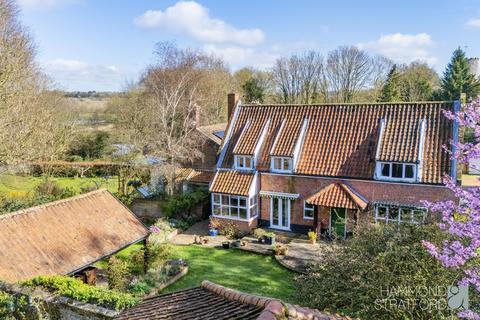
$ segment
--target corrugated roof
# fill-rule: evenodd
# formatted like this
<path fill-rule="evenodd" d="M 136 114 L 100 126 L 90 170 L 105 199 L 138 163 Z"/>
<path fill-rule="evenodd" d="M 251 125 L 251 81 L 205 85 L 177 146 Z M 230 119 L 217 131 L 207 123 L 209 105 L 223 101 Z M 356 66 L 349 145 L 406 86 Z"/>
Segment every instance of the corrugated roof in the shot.
<path fill-rule="evenodd" d="M 425 119 L 425 142 L 423 154 L 423 174 L 420 182 L 437 184 L 442 183 L 443 175 L 449 172 L 450 164 L 448 155 L 441 146 L 449 143 L 453 133 L 452 122 L 442 115 L 442 109 L 452 109 L 452 103 L 440 102 L 420 102 L 415 103 L 350 104 L 338 105 L 248 105 L 240 106 L 236 123 L 230 124 L 232 133 L 222 165 L 223 168 L 233 168 L 233 152 L 240 154 L 252 154 L 264 124 L 270 119 L 268 132 L 258 159 L 257 168 L 261 170 L 269 170 L 271 154 L 291 156 L 303 120 L 308 119 L 304 142 L 299 159 L 296 173 L 301 174 L 368 179 L 373 179 L 375 167 L 375 158 L 378 144 L 380 147 L 379 160 L 405 162 L 417 162 L 419 158 L 418 151 L 421 121 Z M 385 128 L 379 145 L 379 124 L 381 119 L 385 119 Z M 285 127 L 280 130 L 281 124 L 285 119 Z M 247 123 L 250 124 L 242 135 Z M 272 151 L 275 139 L 277 141 Z"/>
<path fill-rule="evenodd" d="M 364 209 L 367 207 L 367 202 L 361 197 L 357 194 L 348 186 L 342 183 L 337 182 L 329 185 L 307 199 L 306 202 L 310 204 L 328 207 L 335 207 L 340 208 L 355 209 L 359 208 Z"/>
<path fill-rule="evenodd" d="M 15 282 L 41 275 L 69 274 L 87 266 L 133 243 L 140 241 L 148 236 L 148 230 L 138 219 L 134 214 L 106 190 L 97 190 L 89 193 L 16 212 L 0 216 L 0 279 L 9 282 Z"/>
<path fill-rule="evenodd" d="M 231 171 L 218 171 L 215 175 L 211 186 L 210 187 L 210 192 L 217 193 L 233 194 L 235 195 L 248 196 L 250 187 L 252 183 L 254 176 L 253 172 Z"/>

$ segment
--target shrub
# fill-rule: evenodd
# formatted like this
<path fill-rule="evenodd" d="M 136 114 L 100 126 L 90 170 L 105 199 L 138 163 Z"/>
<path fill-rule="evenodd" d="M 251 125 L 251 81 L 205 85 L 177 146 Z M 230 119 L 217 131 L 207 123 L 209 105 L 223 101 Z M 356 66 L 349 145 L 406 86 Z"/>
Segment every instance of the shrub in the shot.
<path fill-rule="evenodd" d="M 148 263 L 147 270 L 157 270 L 165 265 L 169 257 L 171 252 L 171 248 L 169 244 L 165 243 L 160 244 L 154 243 L 150 243 L 147 245 L 148 259 Z M 145 250 L 143 247 L 131 253 L 130 260 L 131 262 L 130 269 L 132 273 L 140 274 L 144 272 L 144 260 Z"/>
<path fill-rule="evenodd" d="M 67 276 L 40 276 L 24 282 L 22 284 L 32 287 L 40 287 L 59 295 L 64 296 L 86 303 L 91 303 L 100 305 L 107 308 L 113 308 L 117 310 L 122 310 L 133 306 L 138 303 L 138 300 L 130 294 L 120 292 L 96 287 L 85 284 L 81 281 Z"/>
<path fill-rule="evenodd" d="M 187 216 L 195 209 L 198 205 L 207 200 L 208 196 L 207 192 L 200 190 L 195 191 L 187 194 L 183 194 L 169 197 L 162 205 L 163 212 L 167 218 L 179 218 Z"/>
<path fill-rule="evenodd" d="M 451 313 L 444 310 L 433 310 L 433 314 L 423 309 L 417 305 L 410 308 L 395 308 L 391 307 L 386 310 L 381 307 L 383 302 L 379 299 L 387 298 L 385 292 L 385 288 L 420 288 L 452 285 L 458 274 L 449 270 L 444 269 L 436 260 L 429 255 L 422 245 L 422 240 L 429 239 L 434 242 L 441 242 L 445 237 L 436 226 L 431 225 L 417 226 L 404 226 L 399 230 L 391 226 L 370 225 L 358 227 L 353 237 L 347 240 L 336 250 L 324 253 L 324 263 L 311 267 L 306 275 L 296 277 L 296 292 L 298 301 L 304 301 L 309 307 L 346 314 L 364 319 L 441 319 Z M 423 298 L 417 296 L 411 291 L 405 290 L 393 298 L 402 300 Z"/>
<path fill-rule="evenodd" d="M 263 238 L 267 233 L 268 232 L 261 228 L 256 228 L 253 233 L 254 237 L 259 240 L 263 239 Z"/>
<path fill-rule="evenodd" d="M 154 243 L 161 243 L 167 241 L 167 236 L 174 230 L 168 221 L 167 221 L 163 219 L 159 219 L 149 227 L 149 229 L 151 233 L 149 238 L 149 242 L 150 241 Z"/>
<path fill-rule="evenodd" d="M 127 262 L 120 259 L 114 256 L 109 258 L 108 265 L 106 271 L 107 275 L 108 285 L 110 289 L 123 290 L 126 288 L 128 282 L 129 272 L 129 265 Z"/>
<path fill-rule="evenodd" d="M 74 194 L 71 190 L 63 188 L 55 181 L 46 179 L 45 180 L 38 184 L 35 188 L 35 193 L 37 197 L 50 197 L 54 199 L 59 199 L 66 198 L 72 196 Z"/>
<path fill-rule="evenodd" d="M 242 238 L 245 234 L 245 232 L 239 229 L 235 223 L 235 222 L 229 220 L 223 219 L 219 219 L 212 217 L 210 217 L 210 228 L 219 230 L 219 234 L 223 235 L 230 239 L 238 239 Z"/>

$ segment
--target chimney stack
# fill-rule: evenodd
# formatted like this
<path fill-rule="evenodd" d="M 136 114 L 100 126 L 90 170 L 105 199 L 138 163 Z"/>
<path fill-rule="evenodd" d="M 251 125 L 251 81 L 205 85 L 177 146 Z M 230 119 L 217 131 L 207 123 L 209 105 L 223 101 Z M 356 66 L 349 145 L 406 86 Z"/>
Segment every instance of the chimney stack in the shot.
<path fill-rule="evenodd" d="M 227 115 L 228 119 L 227 119 L 229 122 L 234 111 L 236 105 L 238 101 L 238 98 L 236 94 L 234 93 L 229 93 L 227 97 L 228 97 L 228 104 Z"/>

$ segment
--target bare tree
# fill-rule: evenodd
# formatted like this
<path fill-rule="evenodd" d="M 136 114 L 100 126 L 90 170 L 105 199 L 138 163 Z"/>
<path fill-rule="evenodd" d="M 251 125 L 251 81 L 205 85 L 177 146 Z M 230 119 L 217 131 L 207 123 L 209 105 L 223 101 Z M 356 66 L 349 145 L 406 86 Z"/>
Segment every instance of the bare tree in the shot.
<path fill-rule="evenodd" d="M 46 161 L 58 159 L 66 150 L 74 123 L 68 116 L 66 101 L 61 94 L 50 90 L 48 79 L 40 71 L 34 60 L 35 54 L 33 41 L 17 19 L 18 11 L 13 1 L 9 0 L 0 0 L 0 165 L 16 165 L 20 163 L 36 160 Z"/>
<path fill-rule="evenodd" d="M 323 57 L 318 53 L 314 51 L 310 51 L 299 55 L 293 55 L 287 58 L 281 58 L 276 61 L 273 70 L 273 75 L 276 86 L 281 98 L 281 102 L 286 103 L 300 103 L 305 104 L 314 102 L 319 100 L 320 93 L 324 95 L 329 91 L 325 89 L 325 84 L 323 72 Z"/>
<path fill-rule="evenodd" d="M 331 51 L 328 55 L 326 69 L 326 73 L 329 83 L 330 89 L 333 93 L 335 102 L 350 102 L 354 101 L 355 96 L 360 90 L 368 88 L 372 81 L 372 76 L 374 72 L 374 60 L 364 51 L 352 46 L 343 46 Z"/>
<path fill-rule="evenodd" d="M 205 55 L 200 52 L 187 49 L 180 49 L 170 43 L 159 43 L 155 52 L 156 62 L 148 67 L 138 85 L 130 89 L 124 98 L 119 99 L 114 105 L 114 110 L 117 116 L 118 126 L 126 136 L 127 140 L 136 146 L 139 151 L 164 158 L 164 162 L 161 168 L 167 179 L 167 191 L 172 194 L 174 185 L 176 168 L 182 164 L 202 156 L 200 143 L 198 135 L 194 134 L 196 113 L 200 110 L 205 117 L 217 117 L 223 101 L 218 98 L 225 99 L 227 87 L 226 77 L 222 71 L 222 62 L 213 57 Z"/>

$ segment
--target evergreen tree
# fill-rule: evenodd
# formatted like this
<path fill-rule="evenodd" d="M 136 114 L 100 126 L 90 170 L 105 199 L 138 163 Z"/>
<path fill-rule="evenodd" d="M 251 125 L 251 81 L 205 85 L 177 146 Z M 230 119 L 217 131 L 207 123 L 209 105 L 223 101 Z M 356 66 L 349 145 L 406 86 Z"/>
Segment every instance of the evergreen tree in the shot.
<path fill-rule="evenodd" d="M 251 102 L 259 103 L 263 103 L 264 99 L 265 91 L 263 87 L 261 86 L 259 81 L 255 78 L 252 78 L 248 80 L 242 85 L 242 88 L 244 92 L 244 97 L 243 97 L 246 103 L 253 103 Z"/>
<path fill-rule="evenodd" d="M 468 60 L 464 52 L 461 48 L 457 48 L 453 53 L 452 58 L 445 70 L 441 83 L 441 97 L 445 100 L 456 100 L 460 99 L 461 93 L 465 93 L 468 98 L 475 98 L 480 92 L 480 83 L 471 72 L 469 67 Z"/>
<path fill-rule="evenodd" d="M 380 94 L 379 102 L 384 102 L 401 101 L 400 79 L 400 75 L 397 69 L 397 65 L 393 65 L 388 75 L 385 83 Z"/>

